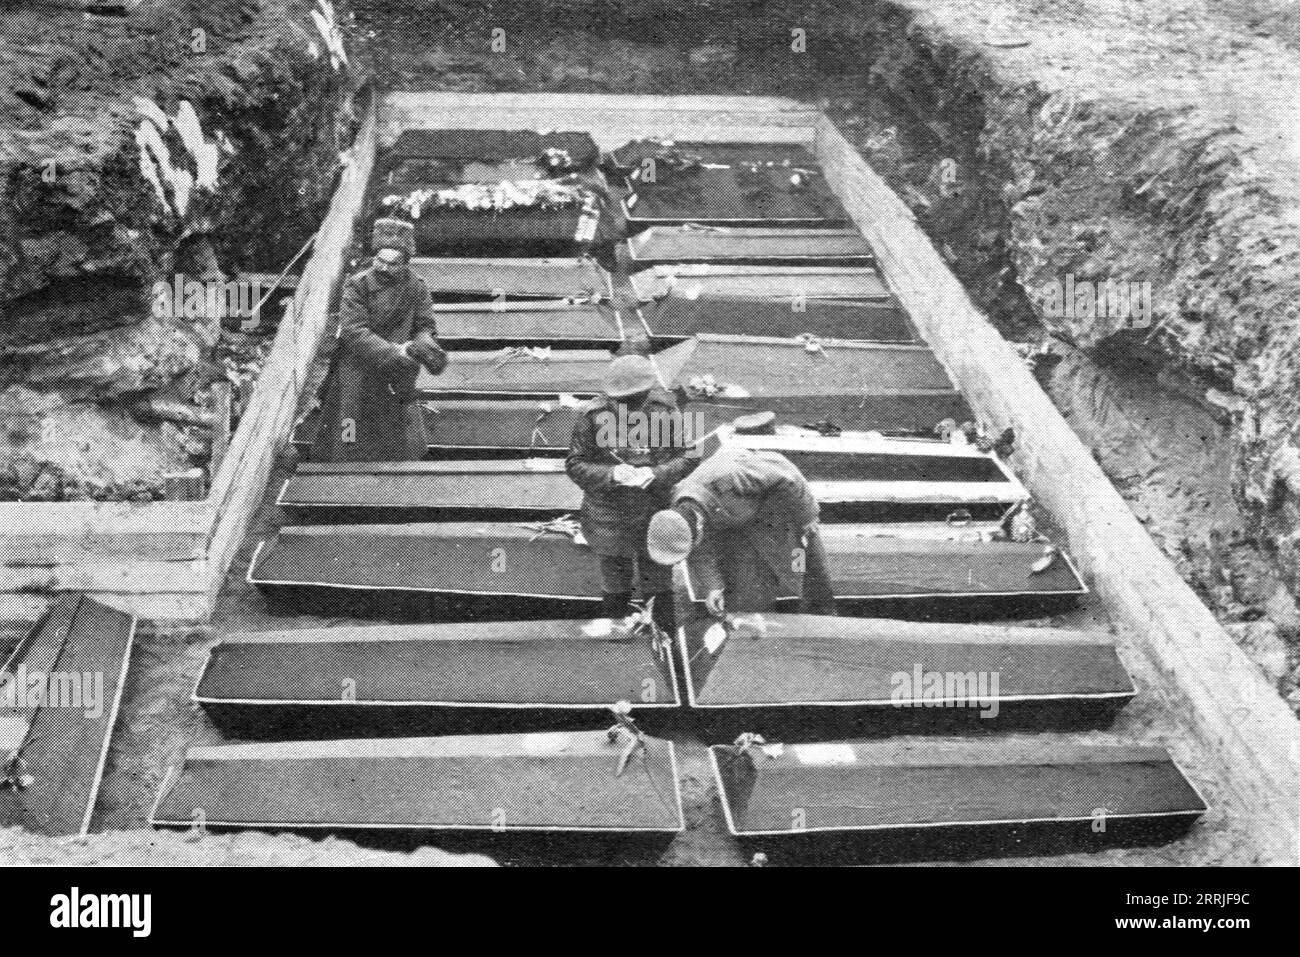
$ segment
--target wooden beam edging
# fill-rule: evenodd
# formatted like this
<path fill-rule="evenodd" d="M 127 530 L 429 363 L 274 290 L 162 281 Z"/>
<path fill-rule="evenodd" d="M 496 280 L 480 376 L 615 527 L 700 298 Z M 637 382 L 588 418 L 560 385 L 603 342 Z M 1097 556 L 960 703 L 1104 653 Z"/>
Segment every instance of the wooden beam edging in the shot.
<path fill-rule="evenodd" d="M 682 141 L 812 143 L 817 111 L 803 103 L 783 97 L 622 95 L 616 94 L 558 94 L 394 92 L 384 96 L 379 118 L 380 145 L 389 146 L 404 128 L 459 129 L 556 129 L 588 132 L 602 149 L 612 149 L 631 140 L 648 137 L 669 137 Z"/>
<path fill-rule="evenodd" d="M 818 119 L 816 147 L 828 181 L 876 252 L 879 266 L 918 328 L 975 410 L 995 429 L 1015 428 L 1017 447 L 1014 462 L 1025 483 L 1067 534 L 1072 555 L 1143 662 L 1149 687 L 1143 690 L 1164 696 L 1174 718 L 1194 740 L 1200 762 L 1217 772 L 1220 803 L 1253 840 L 1257 863 L 1295 866 L 1300 858 L 1300 722 L 1182 578 L 1147 533 L 1013 349 L 978 310 L 903 203 L 845 139 L 829 118 Z"/>
<path fill-rule="evenodd" d="M 317 234 L 315 246 L 295 290 L 292 307 L 278 328 L 266 366 L 212 487 L 208 502 L 214 507 L 215 517 L 208 540 L 206 571 L 209 614 L 266 484 L 276 454 L 288 436 L 307 375 L 329 326 L 330 307 L 345 266 L 345 258 L 362 205 L 376 155 L 376 99 L 373 95 L 327 214 Z"/>

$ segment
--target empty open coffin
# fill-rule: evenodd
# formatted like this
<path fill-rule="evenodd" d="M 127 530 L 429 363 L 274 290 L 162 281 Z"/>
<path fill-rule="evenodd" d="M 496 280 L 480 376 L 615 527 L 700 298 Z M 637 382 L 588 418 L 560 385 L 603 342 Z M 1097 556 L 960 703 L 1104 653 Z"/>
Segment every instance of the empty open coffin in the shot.
<path fill-rule="evenodd" d="M 669 225 L 685 223 L 728 225 L 841 225 L 849 218 L 828 185 L 816 158 L 803 147 L 788 144 L 656 143 L 645 141 L 617 149 L 611 157 L 618 166 L 630 169 L 625 178 L 627 193 L 623 203 L 626 217 L 633 226 Z"/>
<path fill-rule="evenodd" d="M 628 257 L 633 270 L 650 266 L 701 263 L 769 267 L 792 266 L 865 266 L 875 263 L 874 252 L 865 238 L 854 229 L 770 227 L 704 227 L 689 224 L 681 226 L 659 226 L 646 229 L 628 240 Z"/>
<path fill-rule="evenodd" d="M 23 789 L 0 788 L 0 826 L 21 828 L 53 837 L 88 833 L 104 775 L 111 738 L 125 685 L 136 626 L 135 618 L 79 594 L 70 593 L 60 596 L 6 661 L 0 660 L 0 674 L 9 682 L 0 681 L 0 760 L 16 752 L 23 763 L 20 773 L 31 777 Z M 43 683 L 45 695 L 35 695 Z"/>
<path fill-rule="evenodd" d="M 617 349 L 625 338 L 622 314 L 610 306 L 556 301 L 519 303 L 500 302 L 489 305 L 464 303 L 438 305 L 434 314 L 438 341 L 447 349 L 498 349 L 510 346 L 546 346 L 575 349 Z M 634 320 L 639 331 L 641 322 Z"/>
<path fill-rule="evenodd" d="M 647 737 L 644 752 L 633 755 L 620 775 L 619 768 L 627 740 L 596 731 L 273 743 L 189 748 L 183 764 L 168 775 L 149 819 L 152 825 L 189 828 L 199 819 L 206 827 L 344 831 L 428 831 L 489 835 L 504 841 L 527 834 L 605 837 L 639 837 L 666 841 L 685 828 L 673 744 Z"/>
<path fill-rule="evenodd" d="M 471 729 L 517 730 L 579 726 L 589 728 L 611 719 L 610 707 L 621 700 L 634 704 L 634 718 L 647 723 L 651 714 L 680 708 L 669 640 L 659 642 L 620 623 L 597 621 L 545 621 L 330 628 L 230 636 L 212 649 L 193 697 L 221 727 L 242 737 L 282 736 L 287 734 L 426 733 Z"/>
<path fill-rule="evenodd" d="M 910 739 L 714 747 L 710 749 L 728 829 L 751 849 L 773 856 L 855 862 L 863 860 L 938 859 L 1099 849 L 1114 845 L 1163 841 L 1184 831 L 1208 808 L 1163 747 L 1083 742 L 1070 736 L 1037 735 L 974 739 Z"/>
<path fill-rule="evenodd" d="M 290 526 L 258 545 L 247 579 L 274 598 L 318 609 L 342 605 L 349 609 L 404 610 L 409 599 L 435 597 L 449 602 L 440 614 L 487 620 L 526 614 L 536 618 L 593 618 L 601 591 L 596 556 L 566 528 L 547 529 L 536 523 L 477 522 L 388 525 Z M 999 616 L 1066 607 L 1086 591 L 1066 556 L 1058 555 L 1041 571 L 1044 545 L 997 541 L 967 541 L 939 538 L 888 537 L 875 526 L 827 526 L 823 530 L 834 591 L 843 610 L 870 615 L 884 611 L 905 616 L 938 619 Z"/>
<path fill-rule="evenodd" d="M 557 300 L 586 301 L 612 298 L 609 276 L 590 258 L 522 258 L 484 259 L 415 257 L 410 263 L 411 270 L 425 281 L 435 302 L 475 302 Z"/>
<path fill-rule="evenodd" d="M 853 736 L 956 729 L 996 732 L 1012 728 L 1102 724 L 1136 692 L 1108 634 L 1046 628 L 919 622 L 777 613 L 734 616 L 724 623 L 698 614 L 679 628 L 688 703 L 700 711 L 715 740 L 732 738 L 747 729 L 757 728 L 786 740 L 832 731 Z"/>

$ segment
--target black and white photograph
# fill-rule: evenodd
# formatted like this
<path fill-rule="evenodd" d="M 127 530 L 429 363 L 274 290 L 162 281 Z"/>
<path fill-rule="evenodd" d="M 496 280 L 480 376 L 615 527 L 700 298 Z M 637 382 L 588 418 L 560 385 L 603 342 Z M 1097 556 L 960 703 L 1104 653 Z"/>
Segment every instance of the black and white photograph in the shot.
<path fill-rule="evenodd" d="M 959 873 L 997 916 L 1001 880 L 1042 893 L 1069 870 L 1073 917 L 1115 940 L 1165 928 L 1241 941 L 1264 897 L 1239 870 L 1300 865 L 1300 1 L 1267 0 L 0 0 L 0 866 L 34 903 L 5 908 L 20 924 L 142 938 L 186 920 L 161 896 L 216 871 L 211 893 L 290 894 L 328 867 L 321 914 L 393 868 L 853 868 L 869 887 L 907 886 L 920 920 L 941 923 Z M 650 901 L 628 886 L 596 892 L 619 912 Z M 736 903 L 762 919 L 763 880 Z"/>

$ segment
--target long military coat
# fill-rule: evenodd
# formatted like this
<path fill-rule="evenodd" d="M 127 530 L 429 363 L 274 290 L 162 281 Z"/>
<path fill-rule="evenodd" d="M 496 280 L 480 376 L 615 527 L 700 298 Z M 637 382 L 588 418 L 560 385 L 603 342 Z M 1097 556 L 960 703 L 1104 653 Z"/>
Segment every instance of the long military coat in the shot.
<path fill-rule="evenodd" d="M 414 385 L 421 366 L 401 353 L 400 345 L 423 330 L 436 335 L 431 296 L 423 280 L 409 271 L 387 280 L 371 266 L 350 277 L 344 285 L 340 307 L 340 340 L 331 383 L 322 400 L 321 427 L 311 454 L 316 461 L 406 461 L 423 459 L 428 448 L 422 408 L 415 398 Z"/>

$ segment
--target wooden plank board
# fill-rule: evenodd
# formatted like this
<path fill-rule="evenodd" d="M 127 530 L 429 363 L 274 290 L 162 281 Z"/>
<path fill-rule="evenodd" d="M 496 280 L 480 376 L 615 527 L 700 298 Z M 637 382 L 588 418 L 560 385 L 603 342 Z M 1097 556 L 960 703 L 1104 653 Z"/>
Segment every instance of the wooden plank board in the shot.
<path fill-rule="evenodd" d="M 798 837 L 802 834 L 986 825 L 1007 826 L 1041 823 L 1056 825 L 1092 822 L 1102 807 L 1109 821 L 1158 817 L 1196 819 L 1208 807 L 1162 747 L 1087 743 L 1051 739 L 1044 741 L 831 742 L 768 748 L 751 758 L 723 745 L 710 748 L 729 830 L 736 836 Z"/>
<path fill-rule="evenodd" d="M 209 534 L 206 565 L 207 591 L 197 611 L 185 609 L 191 599 L 142 601 L 137 611 L 150 617 L 207 619 L 253 514 L 264 493 L 273 458 L 292 431 L 301 392 L 321 342 L 330 326 L 330 307 L 345 268 L 344 257 L 353 236 L 375 160 L 377 137 L 375 101 L 372 97 L 356 141 L 344 159 L 341 179 L 295 292 L 292 309 L 277 330 L 270 355 L 224 461 L 212 484 L 208 502 L 217 514 Z"/>
<path fill-rule="evenodd" d="M 538 299 L 586 299 L 609 296 L 609 275 L 589 258 L 485 259 L 415 257 L 410 263 L 411 270 L 425 280 L 436 302 L 453 300 Z"/>
<path fill-rule="evenodd" d="M 679 706 L 669 646 L 652 647 L 650 642 L 621 632 L 593 638 L 590 624 L 576 621 L 509 622 L 319 629 L 229 636 L 211 651 L 193 697 L 199 705 L 316 706 L 335 712 L 382 705 L 390 708 L 579 710 L 597 714 L 624 699 L 642 708 L 673 708 Z"/>
<path fill-rule="evenodd" d="M 590 133 L 602 149 L 612 149 L 633 139 L 656 136 L 693 140 L 811 142 L 817 111 L 786 98 L 766 97 L 611 95 L 607 94 L 453 94 L 393 92 L 384 97 L 381 113 L 384 142 L 393 142 L 402 130 L 410 127 L 508 129 L 581 129 Z"/>
<path fill-rule="evenodd" d="M 884 709 L 908 707 L 953 707 L 988 708 L 976 691 L 1002 706 L 1029 701 L 1130 699 L 1136 691 L 1117 655 L 1113 639 L 1105 634 L 1054 629 L 964 624 L 942 624 L 777 613 L 764 616 L 762 632 L 743 618 L 727 623 L 721 645 L 704 641 L 712 620 L 694 617 L 678 631 L 685 666 L 690 706 L 709 709 L 873 706 Z M 937 694 L 928 695 L 924 680 L 935 673 L 941 677 Z M 997 674 L 997 685 L 989 684 L 987 676 Z M 961 676 L 960 683 L 944 676 Z"/>
<path fill-rule="evenodd" d="M 39 666 L 53 679 L 49 699 L 35 714 L 21 753 L 35 782 L 25 790 L 0 794 L 0 824 L 21 826 L 34 832 L 54 836 L 88 833 L 124 688 L 135 628 L 135 619 L 87 598 L 79 600 L 57 663 L 23 658 L 29 670 Z"/>
<path fill-rule="evenodd" d="M 243 745 L 188 749 L 183 766 L 164 786 L 149 821 L 156 826 L 191 827 L 196 809 L 212 827 L 268 826 L 298 828 L 639 833 L 675 834 L 685 829 L 672 743 L 648 738 L 645 759 L 634 758 L 621 776 L 616 773 L 624 743 L 610 740 L 604 732 L 583 732 Z"/>
<path fill-rule="evenodd" d="M 520 304 L 503 302 L 490 307 L 475 304 L 444 305 L 434 308 L 438 342 L 448 349 L 497 349 L 510 346 L 549 346 L 557 348 L 598 349 L 617 349 L 624 340 L 621 315 L 611 307 L 600 307 L 591 304 L 545 303 Z"/>
<path fill-rule="evenodd" d="M 768 266 L 866 266 L 875 262 L 873 247 L 854 229 L 775 227 L 705 227 L 688 225 L 651 227 L 628 239 L 629 258 L 634 267 L 679 264 L 750 264 Z"/>

